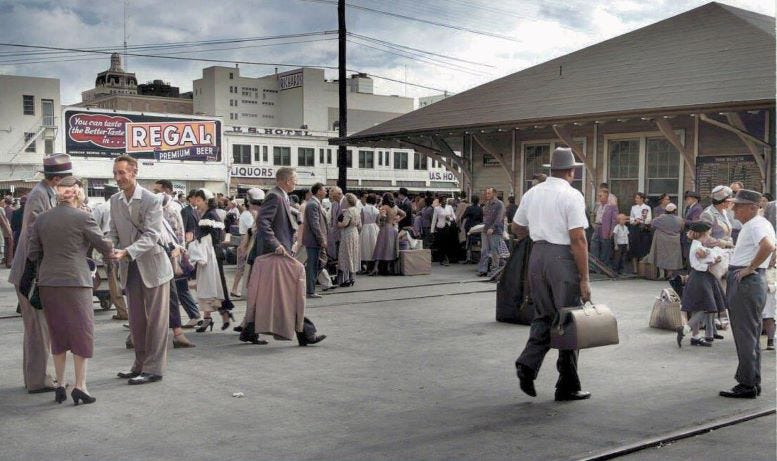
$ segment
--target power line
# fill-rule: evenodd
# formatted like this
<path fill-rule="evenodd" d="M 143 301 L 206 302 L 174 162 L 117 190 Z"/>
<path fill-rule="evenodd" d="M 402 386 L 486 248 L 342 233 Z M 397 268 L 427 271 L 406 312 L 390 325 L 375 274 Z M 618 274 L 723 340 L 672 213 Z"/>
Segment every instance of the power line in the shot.
<path fill-rule="evenodd" d="M 207 53 L 217 51 L 221 51 L 267 47 L 295 44 L 313 43 L 337 40 L 337 37 L 325 38 L 310 40 L 293 41 L 285 42 L 280 42 L 268 44 L 231 47 L 215 48 L 195 50 L 189 50 L 157 53 L 158 55 L 163 56 L 177 55 L 193 53 Z M 0 61 L 0 66 L 7 65 L 23 65 L 47 63 L 71 62 L 78 61 L 86 61 L 102 59 L 101 57 L 77 57 L 73 58 L 61 57 L 54 57 L 37 60 Z M 73 53 L 69 56 L 83 56 L 83 53 Z"/>
<path fill-rule="evenodd" d="M 349 32 L 348 35 L 372 42 L 381 44 L 388 47 L 396 49 L 403 49 L 428 55 L 440 57 L 446 59 L 484 67 L 494 68 L 497 67 L 489 64 L 472 61 L 428 51 L 407 46 L 359 34 Z"/>
<path fill-rule="evenodd" d="M 292 63 L 282 63 L 262 62 L 228 59 L 214 59 L 194 57 L 189 57 L 158 55 L 141 53 L 128 53 L 129 56 L 148 58 L 176 60 L 183 61 L 196 61 L 218 63 L 226 63 L 265 66 L 292 67 L 306 67 L 326 69 L 338 69 L 338 66 L 315 65 Z M 59 51 L 65 51 L 109 55 L 113 53 L 112 51 L 87 50 L 83 49 L 37 45 L 20 44 L 16 43 L 0 42 L 0 46 L 15 47 L 27 49 L 39 49 Z M 376 78 L 443 93 L 448 92 L 447 90 L 401 80 L 376 74 L 368 73 L 369 76 Z M 347 71 L 356 73 L 363 72 L 359 70 L 347 69 Z"/>
<path fill-rule="evenodd" d="M 352 40 L 348 40 L 348 42 L 354 44 L 394 55 L 408 58 L 414 61 L 425 63 L 448 69 L 454 70 L 476 76 L 488 76 L 486 74 L 468 69 L 460 66 L 459 67 L 437 60 L 435 60 L 421 56 L 417 56 L 395 51 L 387 50 L 371 45 Z"/>
<path fill-rule="evenodd" d="M 515 42 L 520 42 L 520 40 L 516 38 L 490 32 L 472 29 L 465 27 L 428 20 L 391 12 L 363 6 L 347 3 L 346 6 L 350 8 L 393 17 L 401 19 L 410 20 L 414 21 L 465 32 L 502 39 Z M 301 0 L 304 1 L 313 2 L 334 5 L 338 3 L 333 0 Z"/>

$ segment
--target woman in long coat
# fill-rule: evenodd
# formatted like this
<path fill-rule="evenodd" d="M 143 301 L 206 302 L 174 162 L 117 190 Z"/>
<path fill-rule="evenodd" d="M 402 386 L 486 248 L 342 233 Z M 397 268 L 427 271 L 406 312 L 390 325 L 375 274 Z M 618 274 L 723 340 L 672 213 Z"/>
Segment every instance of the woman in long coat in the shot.
<path fill-rule="evenodd" d="M 667 278 L 672 278 L 673 272 L 683 269 L 682 250 L 680 237 L 684 227 L 684 222 L 676 213 L 677 209 L 676 205 L 670 203 L 664 209 L 663 213 L 651 222 L 651 226 L 654 231 L 650 252 L 645 259 L 646 260 L 665 272 Z"/>
<path fill-rule="evenodd" d="M 341 201 L 341 217 L 343 218 L 338 220 L 337 225 L 340 229 L 340 241 L 338 259 L 338 268 L 342 274 L 342 280 L 339 286 L 344 287 L 355 285 L 354 274 L 360 270 L 361 261 L 359 232 L 361 225 L 360 214 L 356 205 L 357 199 L 355 195 L 351 193 L 347 193 Z"/>
<path fill-rule="evenodd" d="M 64 374 L 66 366 L 66 352 L 71 351 L 74 360 L 75 380 L 71 393 L 74 403 L 93 403 L 96 399 L 89 395 L 86 384 L 87 360 L 93 356 L 94 342 L 94 319 L 92 298 L 93 281 L 87 258 L 87 252 L 91 246 L 108 258 L 112 252 L 113 246 L 111 242 L 103 238 L 103 233 L 91 215 L 78 209 L 78 179 L 72 176 L 64 178 L 57 187 L 58 206 L 40 215 L 32 228 L 29 243 L 28 263 L 39 263 L 37 280 L 40 298 L 50 333 L 52 354 L 59 386 L 56 390 L 55 401 L 61 404 L 66 398 Z"/>
<path fill-rule="evenodd" d="M 395 205 L 394 199 L 391 193 L 385 193 L 382 198 L 382 202 L 379 211 L 380 214 L 379 223 L 380 228 L 373 256 L 376 266 L 370 275 L 387 275 L 389 271 L 389 264 L 395 261 L 398 257 L 398 230 L 397 225 L 400 220 L 404 218 L 405 213 Z"/>

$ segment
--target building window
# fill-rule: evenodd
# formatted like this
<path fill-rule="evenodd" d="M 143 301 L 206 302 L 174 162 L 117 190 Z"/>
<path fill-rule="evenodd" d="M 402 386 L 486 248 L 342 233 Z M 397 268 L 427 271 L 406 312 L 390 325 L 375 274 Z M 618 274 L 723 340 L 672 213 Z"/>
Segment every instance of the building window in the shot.
<path fill-rule="evenodd" d="M 543 168 L 543 164 L 548 163 L 550 155 L 550 144 L 541 144 L 539 145 L 527 145 L 525 149 L 525 165 L 524 172 L 525 190 L 529 190 L 534 175 L 540 173 L 547 173 L 546 169 Z"/>
<path fill-rule="evenodd" d="M 379 166 L 383 166 L 383 152 L 381 151 L 377 151 L 378 160 L 378 164 Z"/>
<path fill-rule="evenodd" d="M 348 151 L 347 149 L 346 165 L 348 168 L 352 168 L 353 166 L 352 159 L 352 153 L 353 151 L 349 149 Z"/>
<path fill-rule="evenodd" d="M 401 170 L 399 169 L 408 170 L 408 152 L 394 152 L 394 161 L 393 165 L 395 170 Z"/>
<path fill-rule="evenodd" d="M 54 150 L 54 141 L 51 139 L 46 139 L 44 142 L 44 153 L 47 154 L 52 154 Z"/>
<path fill-rule="evenodd" d="M 25 152 L 36 152 L 36 142 L 34 141 L 33 140 L 25 150 Z M 35 133 L 27 132 L 24 133 L 25 144 L 31 140 L 35 137 Z"/>
<path fill-rule="evenodd" d="M 285 147 L 273 146 L 273 164 L 277 166 L 291 166 L 290 147 Z"/>
<path fill-rule="evenodd" d="M 234 144 L 233 147 L 233 164 L 251 164 L 251 145 L 242 145 Z"/>
<path fill-rule="evenodd" d="M 47 127 L 51 127 L 55 126 L 54 105 L 53 100 L 49 99 L 42 99 L 41 102 L 42 109 L 43 125 Z"/>
<path fill-rule="evenodd" d="M 258 163 L 261 161 L 260 152 L 260 146 L 256 145 L 253 147 L 254 162 Z"/>
<path fill-rule="evenodd" d="M 229 79 L 232 80 L 234 79 L 234 74 L 235 73 L 231 72 L 229 74 Z"/>
<path fill-rule="evenodd" d="M 384 166 L 390 166 L 390 152 L 388 151 L 384 151 L 384 157 L 385 155 L 384 162 Z"/>
<path fill-rule="evenodd" d="M 325 164 L 325 160 L 324 151 L 326 151 L 322 148 L 320 148 L 319 151 L 319 164 L 321 165 Z"/>
<path fill-rule="evenodd" d="M 298 151 L 298 166 L 310 166 L 310 167 L 314 166 L 315 150 L 312 148 L 303 148 L 301 147 L 297 149 Z"/>
<path fill-rule="evenodd" d="M 370 169 L 374 168 L 374 152 L 370 151 L 361 151 L 361 149 L 358 153 L 359 157 L 359 168 Z"/>
<path fill-rule="evenodd" d="M 35 115 L 34 104 L 34 95 L 23 95 L 23 115 Z"/>
<path fill-rule="evenodd" d="M 625 140 L 610 141 L 608 146 L 609 154 L 608 181 L 611 193 L 618 197 L 618 202 L 621 212 L 628 214 L 632 203 L 631 198 L 638 192 L 639 184 L 639 175 L 640 139 L 629 139 Z"/>
<path fill-rule="evenodd" d="M 332 149 L 327 149 L 327 164 L 332 164 Z"/>
<path fill-rule="evenodd" d="M 652 196 L 659 196 L 664 193 L 668 193 L 675 203 L 679 189 L 680 155 L 676 149 L 669 141 L 662 137 L 647 138 L 646 145 L 646 177 L 645 194 Z"/>
<path fill-rule="evenodd" d="M 428 158 L 418 153 L 414 153 L 414 169 L 417 170 L 427 170 L 428 168 Z"/>
<path fill-rule="evenodd" d="M 268 146 L 264 145 L 266 146 L 262 146 L 262 162 L 264 163 L 268 163 Z"/>

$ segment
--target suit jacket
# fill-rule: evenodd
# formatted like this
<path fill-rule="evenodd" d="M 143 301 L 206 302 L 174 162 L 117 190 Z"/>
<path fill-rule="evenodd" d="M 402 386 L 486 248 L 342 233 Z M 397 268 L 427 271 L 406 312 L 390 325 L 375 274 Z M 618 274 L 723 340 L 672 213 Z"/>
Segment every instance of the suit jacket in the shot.
<path fill-rule="evenodd" d="M 183 223 L 184 228 L 184 232 L 189 233 L 196 233 L 198 225 L 197 226 L 198 220 L 196 216 L 195 217 L 195 212 L 192 206 L 187 205 L 181 209 L 181 215 Z"/>
<path fill-rule="evenodd" d="M 703 207 L 697 202 L 690 207 L 685 210 L 684 218 L 686 226 L 690 225 L 690 223 L 695 222 L 700 220 L 701 215 L 703 211 Z"/>
<path fill-rule="evenodd" d="M 410 200 L 406 198 L 398 203 L 398 207 L 406 213 L 405 217 L 400 221 L 398 225 L 400 230 L 405 227 L 408 227 L 412 225 L 412 219 L 413 221 L 412 212 L 412 206 Z"/>
<path fill-rule="evenodd" d="M 43 180 L 34 187 L 28 195 L 27 202 L 24 208 L 21 231 L 8 281 L 18 288 L 20 282 L 23 275 L 28 257 L 29 234 L 30 228 L 35 222 L 37 217 L 44 212 L 52 208 L 56 205 L 56 194 Z"/>
<path fill-rule="evenodd" d="M 777 227 L 777 201 L 772 201 L 767 204 L 764 211 L 764 217 L 771 223 L 773 227 Z"/>
<path fill-rule="evenodd" d="M 596 228 L 597 235 L 601 238 L 606 239 L 612 238 L 612 233 L 617 223 L 618 208 L 615 205 L 609 204 L 604 205 L 604 211 L 602 217 L 601 225 Z"/>
<path fill-rule="evenodd" d="M 122 286 L 126 288 L 128 266 L 130 260 L 136 262 L 142 281 L 146 287 L 151 288 L 160 286 L 170 281 L 173 277 L 173 272 L 169 257 L 159 242 L 162 231 L 162 198 L 136 184 L 136 192 L 128 207 L 121 196 L 125 193 L 121 191 L 110 198 L 110 236 L 115 248 L 127 250 L 129 259 L 125 258 L 120 261 L 119 269 Z"/>
<path fill-rule="evenodd" d="M 40 215 L 31 229 L 28 251 L 28 260 L 40 262 L 38 273 L 38 285 L 50 287 L 93 287 L 93 282 L 87 262 L 87 252 L 90 246 L 107 256 L 113 249 L 112 243 L 104 237 L 102 231 L 91 214 L 63 204 L 60 205 Z"/>
<path fill-rule="evenodd" d="M 504 231 L 504 227 L 505 207 L 502 201 L 495 197 L 483 206 L 483 223 L 484 225 L 483 232 L 493 229 L 495 235 L 501 235 Z"/>
<path fill-rule="evenodd" d="M 291 251 L 293 240 L 293 236 L 298 226 L 296 217 L 292 214 L 290 204 L 287 202 L 285 192 L 276 186 L 268 192 L 256 219 L 256 237 L 254 251 L 256 257 L 275 252 L 278 246 L 283 246 L 287 251 Z"/>
<path fill-rule="evenodd" d="M 319 248 L 324 247 L 324 243 L 328 241 L 328 232 L 326 215 L 319 201 L 315 198 L 310 198 L 305 207 L 305 214 L 303 222 L 303 239 L 302 243 L 304 247 Z"/>

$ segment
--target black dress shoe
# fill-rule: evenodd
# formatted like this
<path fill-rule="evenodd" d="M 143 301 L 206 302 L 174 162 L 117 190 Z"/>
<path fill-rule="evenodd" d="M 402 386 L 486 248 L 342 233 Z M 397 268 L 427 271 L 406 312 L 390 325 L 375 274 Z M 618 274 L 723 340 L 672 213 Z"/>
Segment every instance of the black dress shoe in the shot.
<path fill-rule="evenodd" d="M 142 373 L 133 371 L 128 371 L 130 372 L 119 372 L 117 373 L 117 377 L 123 379 L 129 379 L 134 378 L 140 375 Z"/>
<path fill-rule="evenodd" d="M 756 384 L 755 389 L 756 387 L 756 392 L 757 396 L 760 396 L 762 391 L 762 389 L 760 384 Z"/>
<path fill-rule="evenodd" d="M 713 337 L 715 338 L 713 339 L 717 339 L 720 340 L 724 339 L 724 336 L 721 335 L 716 333 Z"/>
<path fill-rule="evenodd" d="M 239 337 L 240 341 L 254 343 L 252 344 L 265 345 L 269 343 L 264 340 L 259 339 L 259 335 L 255 331 L 255 324 L 252 322 L 248 322 L 241 332 Z"/>
<path fill-rule="evenodd" d="M 300 347 L 305 347 L 310 344 L 315 344 L 322 341 L 326 338 L 326 335 L 315 335 L 312 337 L 307 337 L 302 333 L 296 333 L 298 341 Z"/>
<path fill-rule="evenodd" d="M 163 376 L 147 373 L 142 373 L 135 377 L 128 380 L 128 384 L 133 385 L 138 385 L 156 382 L 162 380 Z"/>
<path fill-rule="evenodd" d="M 693 346 L 710 347 L 712 347 L 712 343 L 705 340 L 706 339 L 701 339 L 691 338 L 690 344 Z"/>
<path fill-rule="evenodd" d="M 745 386 L 740 384 L 729 390 L 724 390 L 719 392 L 720 396 L 728 398 L 753 399 L 757 398 L 758 391 L 758 387 L 753 387 Z"/>
<path fill-rule="evenodd" d="M 532 371 L 527 367 L 521 364 L 516 364 L 516 374 L 520 382 L 520 387 L 523 392 L 532 397 L 536 397 L 537 393 L 534 384 L 534 380 Z"/>
<path fill-rule="evenodd" d="M 579 390 L 577 391 L 561 391 L 557 390 L 555 394 L 555 401 L 572 401 L 589 399 L 591 397 L 591 393 L 589 392 Z"/>

